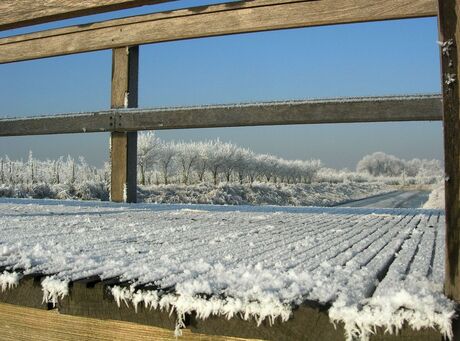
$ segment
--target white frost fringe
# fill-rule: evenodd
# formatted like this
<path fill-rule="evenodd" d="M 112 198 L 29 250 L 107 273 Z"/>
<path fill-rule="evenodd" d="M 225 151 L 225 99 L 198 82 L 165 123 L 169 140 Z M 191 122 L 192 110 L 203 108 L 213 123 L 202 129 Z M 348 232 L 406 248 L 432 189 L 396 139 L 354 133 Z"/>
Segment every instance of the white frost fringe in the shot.
<path fill-rule="evenodd" d="M 3 292 L 8 289 L 14 288 L 15 287 L 19 284 L 19 280 L 23 277 L 19 274 L 15 272 L 10 272 L 4 271 L 0 276 L 0 284 L 2 292 Z"/>
<path fill-rule="evenodd" d="M 59 279 L 55 276 L 51 276 L 46 278 L 42 281 L 43 301 L 45 303 L 52 303 L 53 307 L 57 304 L 58 300 L 64 298 L 69 293 L 69 289 L 68 285 L 70 280 L 63 279 Z"/>
<path fill-rule="evenodd" d="M 152 309 L 160 308 L 171 312 L 175 311 L 178 317 L 176 324 L 175 335 L 181 336 L 181 329 L 185 327 L 184 321 L 186 314 L 195 312 L 200 319 L 205 319 L 212 315 L 220 315 L 230 319 L 238 314 L 246 321 L 253 317 L 256 321 L 258 326 L 267 318 L 271 326 L 278 317 L 284 322 L 288 320 L 292 311 L 291 307 L 276 300 L 270 298 L 265 301 L 255 302 L 257 301 L 247 302 L 240 299 L 230 298 L 221 299 L 214 296 L 208 299 L 197 296 L 169 294 L 165 294 L 160 297 L 158 291 L 149 291 L 135 290 L 133 286 L 122 288 L 118 286 L 114 286 L 111 291 L 119 308 L 123 301 L 128 308 L 130 301 L 137 313 L 138 304 L 144 301 L 144 307 Z"/>
<path fill-rule="evenodd" d="M 379 327 L 384 329 L 385 333 L 396 334 L 402 329 L 405 322 L 414 330 L 420 330 L 423 328 L 430 328 L 437 329 L 446 338 L 450 340 L 453 338 L 451 321 L 455 316 L 455 310 L 454 303 L 443 297 L 419 297 L 402 290 L 389 295 L 373 297 L 364 301 L 360 304 L 355 303 L 351 304 L 346 302 L 346 299 L 340 298 L 335 302 L 329 310 L 329 317 L 333 323 L 343 322 L 347 341 L 357 340 L 368 341 L 370 336 L 376 333 Z"/>
<path fill-rule="evenodd" d="M 437 328 L 447 339 L 452 340 L 452 329 L 451 322 L 455 315 L 454 304 L 443 296 L 421 298 L 410 294 L 406 291 L 402 290 L 388 296 L 368 299 L 359 304 L 349 304 L 343 297 L 338 299 L 329 310 L 329 317 L 333 323 L 344 322 L 346 341 L 358 340 L 368 341 L 370 336 L 376 333 L 378 327 L 382 327 L 384 331 L 391 334 L 398 333 L 406 322 L 413 330 L 419 330 L 423 328 Z M 292 311 L 290 306 L 282 303 L 271 298 L 266 301 L 254 302 L 246 302 L 240 299 L 230 298 L 221 299 L 214 296 L 208 299 L 197 296 L 170 294 L 161 295 L 156 291 L 149 291 L 135 290 L 133 286 L 123 288 L 115 285 L 111 290 L 119 308 L 123 301 L 128 308 L 130 302 L 137 313 L 138 305 L 143 302 L 145 308 L 155 309 L 160 308 L 171 312 L 175 311 L 178 317 L 176 324 L 175 335 L 182 336 L 181 329 L 185 327 L 184 320 L 187 313 L 195 312 L 200 319 L 205 319 L 212 315 L 221 315 L 229 319 L 237 315 L 246 320 L 254 318 L 259 326 L 266 318 L 272 325 L 278 316 L 283 322 L 288 320 Z"/>

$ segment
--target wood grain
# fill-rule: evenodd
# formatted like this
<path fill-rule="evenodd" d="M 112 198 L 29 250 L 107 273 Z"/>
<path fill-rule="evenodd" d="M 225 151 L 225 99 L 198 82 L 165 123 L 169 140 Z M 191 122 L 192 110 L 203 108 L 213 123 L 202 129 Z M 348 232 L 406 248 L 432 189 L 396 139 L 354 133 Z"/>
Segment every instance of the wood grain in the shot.
<path fill-rule="evenodd" d="M 115 110 L 71 115 L 61 115 L 41 117 L 10 119 L 0 119 L 0 136 L 15 136 L 89 132 L 112 131 L 118 130 L 122 132 L 127 131 L 171 129 L 273 125 L 302 124 L 343 123 L 405 121 L 429 121 L 442 120 L 442 104 L 439 96 L 409 96 L 405 97 L 352 98 L 345 100 L 328 100 L 260 103 L 252 104 L 175 108 Z"/>
<path fill-rule="evenodd" d="M 59 341 L 79 341 L 83 340 L 126 341 L 169 340 L 174 341 L 179 340 L 174 335 L 173 331 L 165 329 L 133 323 L 127 322 L 80 317 L 60 314 L 56 310 L 46 311 L 32 308 L 28 308 L 6 304 L 0 304 L 0 339 L 3 341 L 23 341 L 36 340 Z M 186 329 L 183 332 L 183 340 L 197 341 L 214 340 L 218 341 L 231 340 L 248 340 L 239 338 L 217 336 L 198 334 L 193 333 Z"/>
<path fill-rule="evenodd" d="M 460 14 L 459 1 L 453 0 L 441 0 L 439 4 L 439 15 L 440 41 L 445 44 L 441 48 L 441 55 L 443 90 L 444 136 L 445 171 L 446 175 L 445 182 L 446 208 L 446 260 L 445 291 L 446 295 L 457 302 L 460 302 L 460 199 L 459 195 L 460 187 L 460 98 L 459 76 L 460 34 L 460 22 L 458 18 Z"/>
<path fill-rule="evenodd" d="M 111 186 L 110 197 L 112 201 L 119 202 L 136 202 L 137 198 L 137 131 L 126 132 L 120 129 L 119 115 L 112 114 L 113 131 L 111 135 L 110 151 L 111 167 Z M 138 101 L 138 78 L 139 48 L 137 46 L 128 48 L 118 48 L 113 50 L 112 67 L 112 81 L 111 106 L 113 109 L 122 108 L 132 108 L 137 107 Z"/>
<path fill-rule="evenodd" d="M 43 292 L 41 284 L 41 281 L 44 277 L 44 275 L 38 274 L 27 274 L 22 277 L 19 281 L 18 286 L 0 292 L 0 302 L 24 306 L 33 308 L 46 309 L 46 310 L 50 308 L 50 304 L 43 302 Z"/>
<path fill-rule="evenodd" d="M 156 4 L 175 0 L 86 0 L 82 1 L 66 0 L 2 0 L 0 3 L 0 30 L 11 29 L 31 25 L 76 17 L 124 9 L 146 5 Z"/>
<path fill-rule="evenodd" d="M 0 63 L 47 57 L 151 43 L 251 32 L 325 25 L 432 16 L 437 14 L 436 0 L 334 0 L 300 1 L 288 0 L 280 1 L 254 0 L 249 1 L 181 10 L 107 21 L 93 24 L 46 31 L 38 33 L 0 39 Z"/>
<path fill-rule="evenodd" d="M 335 329 L 330 322 L 326 312 L 319 312 L 307 307 L 297 317 L 295 316 L 284 325 L 277 324 L 271 327 L 262 325 L 262 333 L 255 324 L 236 318 L 229 320 L 223 317 L 212 317 L 208 320 L 200 321 L 196 328 L 182 330 L 183 336 L 176 339 L 172 330 L 130 322 L 76 316 L 60 314 L 56 309 L 47 311 L 38 309 L 0 303 L 0 340 L 5 341 L 25 341 L 36 340 L 59 341 L 79 341 L 83 340 L 100 341 L 148 341 L 152 340 L 164 341 L 168 340 L 173 341 L 181 340 L 194 341 L 213 341 L 274 340 L 287 341 L 296 340 L 335 341 L 344 340 L 343 327 L 339 323 Z M 426 341 L 442 341 L 442 335 L 434 329 L 413 330 L 405 324 L 398 335 L 385 333 L 384 328 L 378 329 L 376 334 L 371 336 L 370 341 L 394 341 L 403 340 Z M 263 338 L 243 337 L 236 337 L 231 334 L 265 334 Z M 310 334 L 305 334 L 305 330 L 310 331 Z M 296 334 L 300 331 L 304 334 Z"/>
<path fill-rule="evenodd" d="M 109 110 L 101 113 L 69 114 L 64 114 L 49 116 L 40 116 L 32 118 L 6 119 L 0 119 L 0 136 L 18 136 L 31 135 L 54 134 L 80 133 L 93 132 L 108 132 L 114 130 L 114 116 Z"/>

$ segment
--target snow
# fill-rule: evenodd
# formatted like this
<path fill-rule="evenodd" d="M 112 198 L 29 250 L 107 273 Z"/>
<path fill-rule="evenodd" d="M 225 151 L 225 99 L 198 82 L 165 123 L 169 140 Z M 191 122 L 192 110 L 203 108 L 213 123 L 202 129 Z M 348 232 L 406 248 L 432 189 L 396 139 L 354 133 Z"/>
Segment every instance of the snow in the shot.
<path fill-rule="evenodd" d="M 21 277 L 19 273 L 14 272 L 10 272 L 4 271 L 0 276 L 0 284 L 2 292 L 6 291 L 5 290 L 13 288 L 17 286 Z"/>
<path fill-rule="evenodd" d="M 204 183 L 192 185 L 180 185 L 176 184 L 144 186 L 139 186 L 139 198 L 144 202 L 176 204 L 181 203 L 201 204 L 260 205 L 303 206 L 331 206 L 380 194 L 391 192 L 395 189 L 379 182 L 369 183 L 360 183 L 356 182 L 336 183 L 318 182 L 310 184 L 299 183 L 295 184 L 278 184 L 257 182 L 252 184 L 223 183 L 216 186 Z"/>
<path fill-rule="evenodd" d="M 177 184 L 142 186 L 138 186 L 138 200 L 146 202 L 175 204 L 182 203 L 190 204 L 247 205 L 319 206 L 331 206 L 346 202 L 393 191 L 393 187 L 377 182 L 359 183 L 355 182 L 337 183 L 329 183 L 325 182 L 309 184 L 278 184 L 257 182 L 253 184 L 222 183 L 217 186 L 207 183 L 188 185 Z M 103 182 L 84 181 L 75 186 L 71 184 L 50 184 L 46 183 L 32 184 L 22 184 L 10 185 L 0 184 L 0 197 L 33 198 L 100 200 L 107 200 L 109 196 L 108 189 Z M 126 187 L 123 194 L 126 195 Z"/>
<path fill-rule="evenodd" d="M 60 279 L 54 276 L 47 277 L 41 282 L 43 294 L 43 303 L 51 303 L 54 307 L 57 303 L 59 298 L 64 298 L 69 292 L 69 286 L 68 288 L 69 281 L 65 279 Z"/>
<path fill-rule="evenodd" d="M 137 204 L 133 205 L 93 202 L 14 199 L 0 199 L 0 266 L 7 266 L 9 270 L 0 276 L 0 285 L 5 289 L 17 285 L 21 274 L 36 273 L 50 274 L 42 283 L 45 301 L 55 303 L 69 293 L 68 282 L 97 275 L 104 279 L 117 277 L 131 285 L 112 287 L 112 294 L 118 305 L 175 311 L 178 317 L 176 335 L 180 334 L 185 314 L 195 312 L 202 320 L 214 315 L 254 319 L 259 325 L 263 321 L 288 320 L 292 315 L 292 309 L 306 300 L 329 304 L 330 321 L 344 323 L 347 340 L 354 338 L 367 340 L 377 327 L 382 327 L 388 332 L 396 333 L 405 323 L 415 329 L 434 327 L 447 337 L 451 337 L 451 323 L 455 305 L 442 294 L 444 251 L 444 213 L 438 210 L 304 207 L 180 205 Z"/>
<path fill-rule="evenodd" d="M 424 204 L 423 208 L 432 209 L 444 209 L 445 207 L 445 194 L 444 183 L 439 183 L 438 185 L 433 188 L 432 192 L 431 192 L 427 202 Z"/>

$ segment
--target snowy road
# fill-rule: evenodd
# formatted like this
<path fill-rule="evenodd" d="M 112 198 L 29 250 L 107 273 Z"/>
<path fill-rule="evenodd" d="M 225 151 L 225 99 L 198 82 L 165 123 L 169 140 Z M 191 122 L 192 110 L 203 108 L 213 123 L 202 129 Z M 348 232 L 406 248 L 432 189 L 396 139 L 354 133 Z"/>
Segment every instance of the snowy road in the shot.
<path fill-rule="evenodd" d="M 429 192 L 427 191 L 419 191 L 397 191 L 355 201 L 354 201 L 339 205 L 336 207 L 353 207 L 396 208 L 418 208 L 422 207 L 424 203 L 428 200 Z"/>
<path fill-rule="evenodd" d="M 405 323 L 414 328 L 436 328 L 445 335 L 450 335 L 453 304 L 443 294 L 442 287 L 444 275 L 444 212 L 436 210 L 353 208 L 242 206 L 123 204 L 91 202 L 40 200 L 0 199 L 0 266 L 8 266 L 9 271 L 0 275 L 0 287 L 5 288 L 15 285 L 23 273 L 53 274 L 42 282 L 45 298 L 52 302 L 67 294 L 69 281 L 98 275 L 102 278 L 117 278 L 133 282 L 132 288 L 112 287 L 112 294 L 118 302 L 149 307 L 175 310 L 179 317 L 194 311 L 202 320 L 212 315 L 231 317 L 254 318 L 258 321 L 279 319 L 286 321 L 291 315 L 293 307 L 307 300 L 328 305 L 330 320 L 344 322 L 348 340 L 359 338 L 365 340 L 375 326 L 395 331 Z"/>

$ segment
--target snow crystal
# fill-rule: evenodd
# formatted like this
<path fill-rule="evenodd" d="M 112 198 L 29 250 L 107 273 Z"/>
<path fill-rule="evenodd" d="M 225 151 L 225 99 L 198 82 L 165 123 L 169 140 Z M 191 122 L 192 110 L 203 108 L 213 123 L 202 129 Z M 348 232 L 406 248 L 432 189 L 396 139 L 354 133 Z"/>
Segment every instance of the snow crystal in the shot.
<path fill-rule="evenodd" d="M 6 291 L 4 290 L 10 289 L 15 287 L 19 284 L 19 280 L 20 280 L 22 276 L 18 273 L 14 272 L 10 272 L 4 271 L 0 276 L 0 284 L 2 292 Z"/>
<path fill-rule="evenodd" d="M 43 303 L 52 303 L 54 307 L 58 302 L 59 298 L 64 298 L 69 293 L 69 289 L 68 285 L 70 281 L 65 279 L 60 279 L 55 276 L 46 277 L 41 283 L 43 294 Z"/>
<path fill-rule="evenodd" d="M 214 206 L 200 205 L 160 205 L 146 204 L 130 205 L 106 203 L 43 200 L 0 199 L 1 239 L 0 266 L 15 266 L 29 273 L 55 274 L 42 280 L 44 301 L 55 304 L 69 292 L 69 281 L 98 275 L 103 278 L 119 278 L 130 285 L 111 287 L 111 293 L 119 306 L 126 305 L 137 311 L 142 306 L 146 309 L 161 309 L 177 315 L 176 334 L 180 334 L 186 315 L 193 312 L 202 320 L 216 315 L 231 318 L 238 316 L 257 323 L 289 320 L 294 308 L 307 300 L 328 304 L 331 321 L 344 323 L 348 339 L 356 338 L 365 340 L 380 326 L 390 333 L 396 333 L 405 323 L 414 329 L 435 328 L 447 337 L 451 337 L 451 324 L 455 305 L 442 294 L 444 264 L 444 214 L 440 210 L 355 208 Z M 5 273 L 0 276 L 0 285 L 6 289 L 17 283 L 16 275 Z"/>

